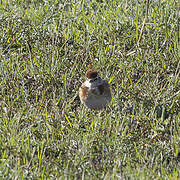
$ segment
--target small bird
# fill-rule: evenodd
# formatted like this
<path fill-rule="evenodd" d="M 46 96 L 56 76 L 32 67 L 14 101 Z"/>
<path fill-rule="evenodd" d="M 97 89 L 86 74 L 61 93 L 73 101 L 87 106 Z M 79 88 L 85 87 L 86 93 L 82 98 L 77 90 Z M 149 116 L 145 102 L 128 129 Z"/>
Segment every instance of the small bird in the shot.
<path fill-rule="evenodd" d="M 110 87 L 107 81 L 101 79 L 101 77 L 99 76 L 97 71 L 93 69 L 89 69 L 86 73 L 86 76 L 87 80 L 83 83 L 79 89 L 79 96 L 82 103 L 87 107 L 94 110 L 100 110 L 104 108 L 107 104 L 108 103 L 110 103 L 112 98 L 111 94 Z"/>

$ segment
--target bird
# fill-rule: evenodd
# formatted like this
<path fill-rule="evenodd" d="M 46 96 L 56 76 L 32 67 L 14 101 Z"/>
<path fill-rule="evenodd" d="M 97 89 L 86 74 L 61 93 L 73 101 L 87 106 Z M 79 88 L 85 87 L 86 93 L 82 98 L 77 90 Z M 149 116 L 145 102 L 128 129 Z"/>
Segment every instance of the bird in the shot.
<path fill-rule="evenodd" d="M 112 97 L 110 89 L 110 86 L 108 82 L 102 79 L 101 78 L 98 74 L 98 72 L 94 69 L 88 69 L 85 75 L 86 76 L 86 80 L 81 86 L 79 89 L 79 95 L 81 103 L 85 105 L 88 108 L 92 110 L 100 110 L 106 107 L 107 104 L 111 102 Z"/>

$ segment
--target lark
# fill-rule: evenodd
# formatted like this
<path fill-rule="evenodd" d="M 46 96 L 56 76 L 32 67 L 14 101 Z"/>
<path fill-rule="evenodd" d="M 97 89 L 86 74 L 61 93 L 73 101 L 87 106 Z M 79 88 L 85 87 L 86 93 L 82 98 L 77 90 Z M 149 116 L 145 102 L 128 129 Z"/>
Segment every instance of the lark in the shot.
<path fill-rule="evenodd" d="M 100 110 L 104 108 L 107 104 L 111 102 L 112 97 L 111 95 L 110 86 L 107 81 L 104 80 L 99 76 L 97 71 L 93 69 L 89 69 L 86 73 L 86 81 L 83 83 L 79 89 L 79 96 L 82 103 L 83 104 L 90 109 L 95 110 Z"/>

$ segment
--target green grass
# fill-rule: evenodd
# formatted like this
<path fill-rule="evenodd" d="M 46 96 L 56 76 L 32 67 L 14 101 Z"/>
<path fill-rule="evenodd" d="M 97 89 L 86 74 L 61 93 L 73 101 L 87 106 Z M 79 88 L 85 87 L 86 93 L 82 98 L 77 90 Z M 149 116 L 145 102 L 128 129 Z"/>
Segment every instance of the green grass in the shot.
<path fill-rule="evenodd" d="M 145 1 L 121 1 L 117 0 L 107 1 L 72 1 L 68 3 L 64 1 L 40 1 L 2 0 L 0 6 L 0 132 L 0 178 L 5 179 L 82 179 L 175 179 L 180 178 L 180 162 L 179 158 L 180 138 L 180 84 L 179 80 L 180 68 L 180 50 L 179 12 L 178 1 L 169 0 L 165 1 L 150 1 L 148 5 Z M 107 109 L 99 112 L 92 112 L 81 105 L 78 95 L 78 89 L 85 78 L 84 74 L 88 68 L 88 64 L 92 64 L 94 68 L 98 70 L 101 76 L 110 81 L 113 98 L 111 103 Z"/>

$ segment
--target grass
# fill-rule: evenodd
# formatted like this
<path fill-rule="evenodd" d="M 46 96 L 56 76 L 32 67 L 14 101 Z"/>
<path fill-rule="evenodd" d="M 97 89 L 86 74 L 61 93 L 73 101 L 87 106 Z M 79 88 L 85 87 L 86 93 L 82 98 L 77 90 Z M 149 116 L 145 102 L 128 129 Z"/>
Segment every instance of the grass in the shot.
<path fill-rule="evenodd" d="M 178 1 L 120 1 L 116 0 L 108 1 L 50 1 L 26 1 L 16 0 L 10 1 L 2 0 L 0 4 L 0 79 L 1 83 L 0 88 L 0 177 L 4 179 L 127 179 L 175 179 L 180 178 L 180 162 L 179 158 L 180 134 L 180 125 L 179 121 L 180 113 L 179 79 L 180 67 L 179 59 L 180 55 L 179 13 Z M 113 97 L 112 102 L 105 110 L 98 112 L 92 112 L 81 105 L 78 96 L 78 89 L 85 78 L 84 75 L 90 63 L 99 71 L 100 75 L 110 81 Z"/>

